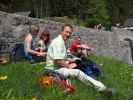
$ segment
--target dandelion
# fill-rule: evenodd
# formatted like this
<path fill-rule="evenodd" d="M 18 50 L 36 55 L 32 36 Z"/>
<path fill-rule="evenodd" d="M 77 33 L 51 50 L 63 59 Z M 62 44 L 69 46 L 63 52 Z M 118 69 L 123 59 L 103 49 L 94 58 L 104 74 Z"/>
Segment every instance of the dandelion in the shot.
<path fill-rule="evenodd" d="M 32 96 L 32 100 L 37 100 L 36 97 L 36 95 L 34 93 Z"/>
<path fill-rule="evenodd" d="M 32 100 L 37 100 L 36 97 L 32 97 Z"/>
<path fill-rule="evenodd" d="M 0 80 L 6 80 L 8 78 L 5 74 L 5 76 L 0 76 Z"/>

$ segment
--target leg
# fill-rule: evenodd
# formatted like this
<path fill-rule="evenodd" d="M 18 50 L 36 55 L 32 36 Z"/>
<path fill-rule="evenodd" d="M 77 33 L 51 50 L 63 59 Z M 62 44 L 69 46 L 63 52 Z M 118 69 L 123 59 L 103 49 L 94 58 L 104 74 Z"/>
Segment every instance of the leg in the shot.
<path fill-rule="evenodd" d="M 100 65 L 99 65 L 95 63 L 94 62 L 92 69 L 94 71 L 96 76 L 103 76 L 103 73 L 101 69 Z"/>
<path fill-rule="evenodd" d="M 78 69 L 71 69 L 65 68 L 61 68 L 55 71 L 57 71 L 57 72 L 65 76 L 65 77 L 70 76 L 76 77 L 81 81 L 87 85 L 90 85 L 91 82 L 91 86 L 92 85 L 99 91 L 104 91 L 106 89 L 106 85 L 105 87 L 104 84 L 99 81 L 96 80 L 89 76 L 88 76 Z"/>
<path fill-rule="evenodd" d="M 25 58 L 30 61 L 34 60 L 33 59 L 32 54 L 28 53 L 25 53 Z"/>

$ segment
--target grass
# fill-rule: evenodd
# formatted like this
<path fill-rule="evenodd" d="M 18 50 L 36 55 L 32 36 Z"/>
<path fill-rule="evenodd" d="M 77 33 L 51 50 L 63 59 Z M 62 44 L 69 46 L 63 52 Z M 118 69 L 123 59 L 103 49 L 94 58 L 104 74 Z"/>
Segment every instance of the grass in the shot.
<path fill-rule="evenodd" d="M 117 60 L 115 60 L 111 58 L 101 57 L 93 56 L 92 58 L 97 62 L 103 64 L 102 68 L 104 73 L 104 77 L 98 79 L 103 82 L 105 84 L 110 87 L 113 87 L 116 91 L 116 96 L 112 98 L 108 98 L 94 90 L 95 89 L 86 86 L 77 80 L 76 79 L 72 79 L 72 85 L 73 83 L 76 87 L 76 91 L 73 93 L 65 93 L 56 86 L 52 86 L 48 88 L 44 88 L 39 85 L 38 82 L 38 78 L 41 72 L 42 73 L 44 70 L 44 65 L 31 65 L 29 62 L 23 61 L 15 63 L 13 63 L 5 65 L 0 65 L 0 76 L 7 76 L 7 79 L 5 80 L 0 80 L 0 100 L 111 100 L 109 99 L 116 100 L 132 100 L 133 98 L 133 65 L 127 64 Z"/>

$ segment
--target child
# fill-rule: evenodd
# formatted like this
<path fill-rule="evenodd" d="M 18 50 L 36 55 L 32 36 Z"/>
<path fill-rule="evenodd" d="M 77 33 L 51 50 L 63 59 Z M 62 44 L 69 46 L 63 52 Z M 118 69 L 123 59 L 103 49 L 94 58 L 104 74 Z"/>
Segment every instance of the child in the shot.
<path fill-rule="evenodd" d="M 70 52 L 68 56 L 68 58 L 76 59 L 75 60 L 75 61 L 78 66 L 76 68 L 80 69 L 81 70 L 86 74 L 90 76 L 94 75 L 96 76 L 100 76 L 102 73 L 100 66 L 91 60 L 87 58 L 89 57 L 87 57 L 88 55 L 88 51 L 92 50 L 92 48 L 90 48 L 87 44 L 83 44 L 82 45 L 81 40 L 79 36 L 75 38 L 75 39 L 70 46 Z"/>
<path fill-rule="evenodd" d="M 47 52 L 49 44 L 50 44 L 50 36 L 49 31 L 45 30 L 46 31 L 43 31 L 38 42 L 36 50 L 38 50 L 36 51 L 40 50 L 40 52 Z"/>
<path fill-rule="evenodd" d="M 42 61 L 46 60 L 47 52 L 50 41 L 50 36 L 49 31 L 45 30 L 46 31 L 43 31 L 41 35 L 37 44 L 37 46 L 35 50 L 41 53 L 45 53 L 45 56 L 43 57 L 39 57 L 35 60 L 38 61 Z"/>

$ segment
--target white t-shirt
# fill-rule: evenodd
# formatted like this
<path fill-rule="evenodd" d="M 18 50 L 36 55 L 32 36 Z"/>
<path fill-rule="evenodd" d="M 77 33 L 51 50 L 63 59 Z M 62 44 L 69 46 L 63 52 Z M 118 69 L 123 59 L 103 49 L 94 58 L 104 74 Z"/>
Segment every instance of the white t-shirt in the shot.
<path fill-rule="evenodd" d="M 46 69 L 51 69 L 51 70 L 55 69 L 54 66 L 55 68 L 54 60 L 59 59 L 64 59 L 66 56 L 66 50 L 65 43 L 61 35 L 60 35 L 54 39 L 50 45 L 48 49 L 47 57 L 46 64 Z"/>

